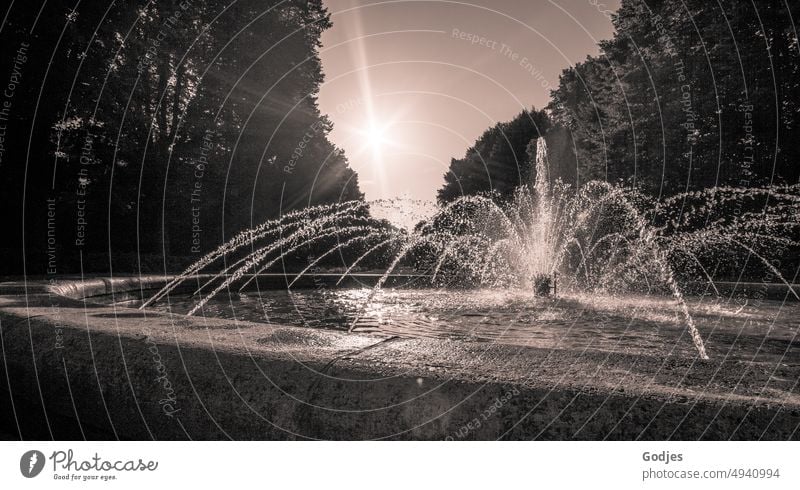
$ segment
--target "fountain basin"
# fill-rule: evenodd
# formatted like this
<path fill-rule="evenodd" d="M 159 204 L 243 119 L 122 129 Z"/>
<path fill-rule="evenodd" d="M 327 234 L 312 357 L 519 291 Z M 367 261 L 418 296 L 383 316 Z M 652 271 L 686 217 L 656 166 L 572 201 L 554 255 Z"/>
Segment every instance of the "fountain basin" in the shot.
<path fill-rule="evenodd" d="M 3 378 L 9 380 L 15 411 L 4 396 L 3 420 L 18 421 L 25 438 L 56 436 L 60 438 L 207 439 L 290 439 L 301 438 L 348 439 L 398 438 L 403 439 L 607 439 L 728 439 L 796 439 L 800 415 L 800 398 L 796 393 L 800 370 L 796 343 L 786 329 L 744 331 L 729 317 L 723 318 L 707 340 L 712 360 L 700 362 L 690 349 L 676 353 L 628 349 L 647 328 L 630 327 L 620 349 L 594 348 L 590 337 L 581 344 L 544 345 L 367 332 L 347 332 L 221 318 L 184 315 L 82 301 L 44 292 L 25 296 L 0 295 L 0 317 L 4 355 Z M 758 345 L 757 338 L 769 344 L 764 357 L 751 358 L 745 350 Z M 767 315 L 781 307 L 777 304 L 739 313 Z M 134 293 L 146 284 L 126 278 Z M 72 284 L 67 288 L 78 291 L 83 286 Z M 4 432 L 16 433 L 15 423 Z M 744 335 L 754 339 L 737 344 Z"/>

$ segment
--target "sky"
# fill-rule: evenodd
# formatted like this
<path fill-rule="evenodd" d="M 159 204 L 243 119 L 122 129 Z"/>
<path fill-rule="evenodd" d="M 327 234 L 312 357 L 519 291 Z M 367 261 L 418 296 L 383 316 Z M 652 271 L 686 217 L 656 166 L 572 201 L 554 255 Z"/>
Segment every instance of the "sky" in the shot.
<path fill-rule="evenodd" d="M 335 124 L 330 136 L 334 144 L 344 149 L 353 169 L 358 172 L 360 185 L 368 200 L 402 197 L 434 201 L 452 157 L 459 158 L 489 126 L 511 119 L 525 108 L 545 106 L 562 70 L 598 53 L 597 42 L 612 37 L 613 29 L 608 13 L 617 9 L 620 0 L 474 0 L 470 1 L 358 0 L 324 0 L 334 26 L 323 34 L 320 54 L 326 79 L 319 92 L 319 107 Z"/>

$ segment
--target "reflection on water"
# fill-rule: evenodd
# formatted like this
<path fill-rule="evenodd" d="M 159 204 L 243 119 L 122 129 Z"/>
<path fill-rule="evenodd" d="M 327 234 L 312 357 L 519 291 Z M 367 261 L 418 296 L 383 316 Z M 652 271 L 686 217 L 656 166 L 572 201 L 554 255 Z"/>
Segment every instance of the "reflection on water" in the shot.
<path fill-rule="evenodd" d="M 586 349 L 659 355 L 670 353 L 689 356 L 696 355 L 683 323 L 684 317 L 673 298 L 658 296 L 634 296 L 570 295 L 557 298 L 535 298 L 525 290 L 383 289 L 369 299 L 372 289 L 328 289 L 315 290 L 273 290 L 243 294 L 219 295 L 203 307 L 202 315 L 273 324 L 346 330 L 355 322 L 355 331 L 365 333 L 374 332 L 405 337 L 428 337 L 456 339 L 466 341 L 487 341 L 536 347 Z M 794 340 L 798 327 L 793 321 L 800 311 L 797 303 L 764 302 L 756 309 L 735 304 L 704 301 L 698 298 L 690 302 L 692 314 L 718 342 L 712 345 L 723 355 L 738 357 L 771 355 L 777 358 L 798 345 Z M 168 303 L 164 300 L 157 308 L 185 314 L 196 304 L 196 298 L 189 296 L 171 296 Z"/>

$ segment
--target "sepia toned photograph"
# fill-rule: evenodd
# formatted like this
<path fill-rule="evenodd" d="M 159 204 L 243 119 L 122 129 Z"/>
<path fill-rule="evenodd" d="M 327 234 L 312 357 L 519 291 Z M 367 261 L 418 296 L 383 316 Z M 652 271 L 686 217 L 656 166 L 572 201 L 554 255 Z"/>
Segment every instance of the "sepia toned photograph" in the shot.
<path fill-rule="evenodd" d="M 116 458 L 69 441 L 439 441 L 460 451 L 464 441 L 509 441 L 649 441 L 631 462 L 669 470 L 699 461 L 666 441 L 797 441 L 800 437 L 800 131 L 800 5 L 790 0 L 533 0 L 309 0 L 11 1 L 0 10 L 0 440 L 57 442 L 58 446 L 16 445 L 9 465 L 10 488 L 41 473 L 53 484 L 94 472 L 107 478 L 168 471 L 168 460 L 134 451 Z M 739 478 L 786 484 L 789 466 L 752 464 Z M 658 477 L 632 467 L 634 481 Z M 737 478 L 733 462 L 725 476 L 696 478 Z"/>

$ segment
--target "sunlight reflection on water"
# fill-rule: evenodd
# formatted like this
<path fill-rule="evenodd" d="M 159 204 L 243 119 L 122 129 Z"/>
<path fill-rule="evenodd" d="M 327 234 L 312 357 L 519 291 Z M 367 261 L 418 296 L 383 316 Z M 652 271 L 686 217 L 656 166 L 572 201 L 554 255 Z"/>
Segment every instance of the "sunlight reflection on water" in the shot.
<path fill-rule="evenodd" d="M 588 348 L 613 351 L 665 353 L 671 351 L 689 356 L 694 355 L 691 341 L 682 323 L 683 318 L 675 300 L 666 296 L 643 296 L 564 295 L 557 298 L 535 298 L 526 290 L 383 289 L 370 300 L 371 288 L 343 289 L 331 288 L 316 290 L 270 290 L 257 293 L 221 295 L 204 306 L 203 315 L 279 325 L 289 325 L 346 331 L 355 320 L 355 332 L 417 337 L 447 338 L 469 341 L 487 341 L 547 348 Z M 792 332 L 791 317 L 797 314 L 798 305 L 763 305 L 757 310 L 743 312 L 738 305 L 698 300 L 691 301 L 692 314 L 710 330 L 722 325 L 726 331 L 742 328 L 757 318 L 779 320 L 770 335 Z M 196 301 L 192 296 L 171 296 L 169 309 L 175 313 L 186 313 Z M 750 328 L 754 342 L 767 334 Z M 166 310 L 166 303 L 158 307 Z"/>

